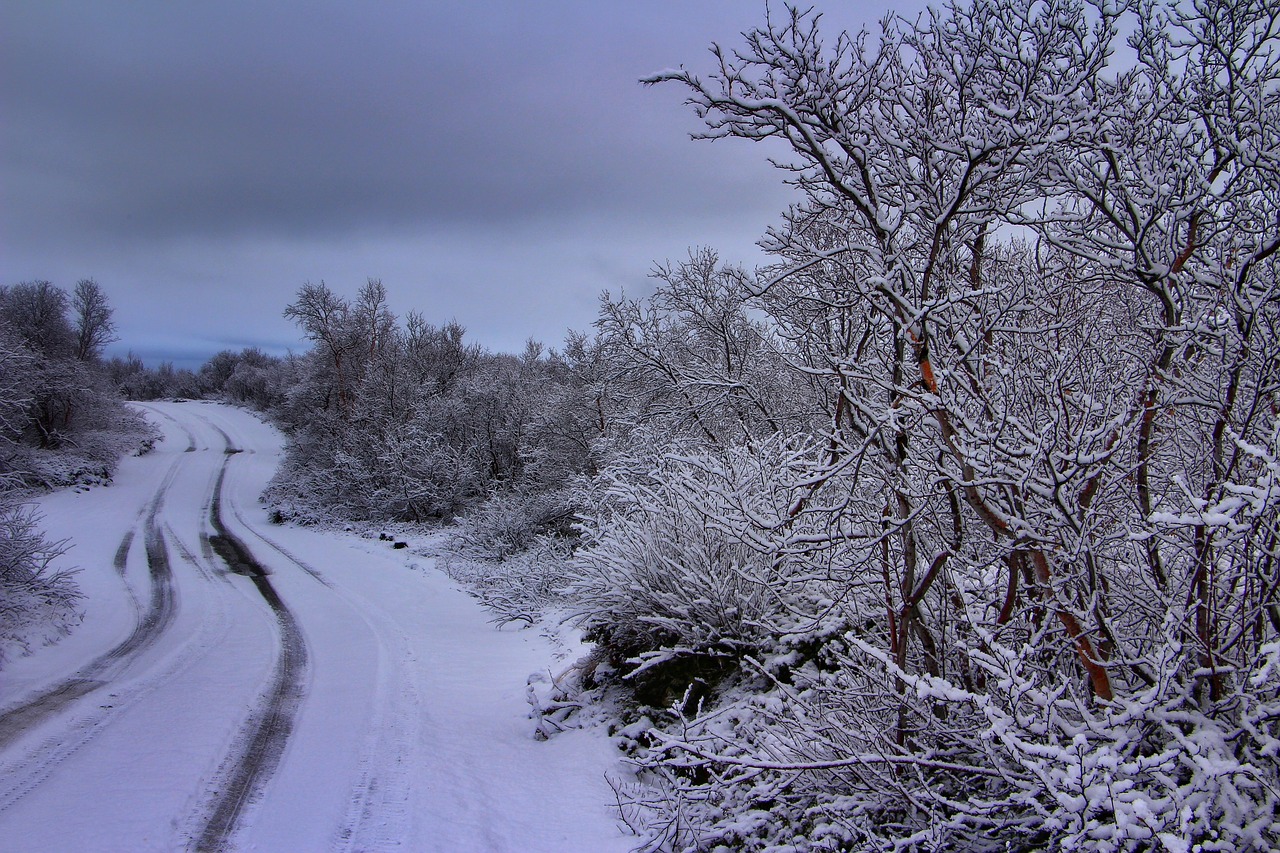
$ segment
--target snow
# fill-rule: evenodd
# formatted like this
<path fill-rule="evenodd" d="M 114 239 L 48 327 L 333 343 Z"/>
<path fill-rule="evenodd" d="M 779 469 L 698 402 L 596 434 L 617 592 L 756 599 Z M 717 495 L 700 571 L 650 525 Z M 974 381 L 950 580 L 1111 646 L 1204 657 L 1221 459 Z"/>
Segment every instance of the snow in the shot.
<path fill-rule="evenodd" d="M 240 850 L 623 851 L 636 843 L 619 829 L 607 776 L 618 768 L 618 754 L 599 730 L 574 730 L 537 742 L 526 698 L 526 678 L 553 666 L 556 649 L 537 631 L 496 630 L 478 605 L 423 557 L 350 533 L 271 525 L 257 498 L 281 458 L 281 436 L 245 411 L 207 403 L 156 403 L 145 408 L 167 437 L 149 456 L 125 460 L 112 487 L 48 495 L 39 502 L 51 535 L 73 540 L 63 564 L 78 565 L 86 598 L 84 622 L 68 639 L 12 662 L 0 676 L 0 836 L 11 850 L 182 850 L 213 839 L 212 846 Z M 210 545 L 212 503 L 223 470 L 221 519 L 264 569 L 292 621 L 272 609 L 250 577 L 230 573 Z M 158 630 L 140 639 L 135 629 L 154 609 L 147 531 L 165 539 L 174 603 Z M 53 708 L 18 726 L 13 712 L 78 674 L 70 699 L 50 698 Z M 273 690 L 288 692 L 293 678 L 300 699 L 264 724 L 266 700 Z M 228 800 L 238 767 L 259 766 L 242 793 Z M 281 662 L 294 630 L 302 639 L 291 670 Z M 254 734 L 266 726 L 264 755 L 245 759 Z M 225 832 L 215 827 L 219 805 L 235 816 Z M 112 563 L 131 534 L 122 571 Z"/>

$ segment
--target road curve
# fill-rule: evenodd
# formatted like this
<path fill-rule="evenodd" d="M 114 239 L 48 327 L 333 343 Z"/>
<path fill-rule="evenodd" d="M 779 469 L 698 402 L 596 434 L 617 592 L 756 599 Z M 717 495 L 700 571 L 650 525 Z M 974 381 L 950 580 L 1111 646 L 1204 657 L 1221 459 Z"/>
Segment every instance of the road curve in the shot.
<path fill-rule="evenodd" d="M 605 774 L 615 763 L 606 744 L 575 732 L 541 744 L 532 739 L 524 677 L 551 664 L 549 646 L 533 632 L 495 632 L 485 613 L 422 558 L 356 534 L 273 525 L 258 498 L 283 454 L 280 434 L 240 409 L 195 402 L 147 404 L 145 411 L 167 436 L 148 457 L 125 460 L 111 487 L 49 496 L 41 501 L 51 535 L 72 538 L 86 596 L 85 623 L 63 642 L 13 662 L 0 676 L 0 846 L 27 851 L 330 850 L 622 851 L 633 845 L 616 831 Z"/>

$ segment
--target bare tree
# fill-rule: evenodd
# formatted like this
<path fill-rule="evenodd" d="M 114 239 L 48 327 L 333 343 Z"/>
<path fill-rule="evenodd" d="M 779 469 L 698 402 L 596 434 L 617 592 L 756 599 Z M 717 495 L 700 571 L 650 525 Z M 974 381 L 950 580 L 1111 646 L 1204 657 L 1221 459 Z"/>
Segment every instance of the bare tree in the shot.
<path fill-rule="evenodd" d="M 75 356 L 82 361 L 97 361 L 107 345 L 118 340 L 112 318 L 113 311 L 109 306 L 105 293 L 94 279 L 83 279 L 77 283 L 71 297 L 71 309 L 74 319 L 74 329 L 76 341 Z"/>
<path fill-rule="evenodd" d="M 351 339 L 349 325 L 350 307 L 348 303 L 336 295 L 322 282 L 317 285 L 306 283 L 299 289 L 296 301 L 285 308 L 284 316 L 295 321 L 323 351 L 327 367 L 332 370 L 337 411 L 345 418 L 350 408 L 350 360 L 354 343 Z"/>
<path fill-rule="evenodd" d="M 66 315 L 69 305 L 69 298 L 65 291 L 44 280 L 17 284 L 0 290 L 0 313 L 30 349 L 46 357 L 61 357 L 74 351 L 74 331 L 68 323 Z"/>
<path fill-rule="evenodd" d="M 745 283 L 750 279 L 746 271 L 721 264 L 714 251 L 696 250 L 682 263 L 657 265 L 652 274 L 659 287 L 651 297 L 642 301 L 604 296 L 597 322 L 596 357 L 603 372 L 596 380 L 600 399 L 610 398 L 616 401 L 604 429 L 616 432 L 643 425 L 673 437 L 690 433 L 720 448 L 797 427 L 794 376 L 788 376 L 765 327 L 748 317 Z"/>

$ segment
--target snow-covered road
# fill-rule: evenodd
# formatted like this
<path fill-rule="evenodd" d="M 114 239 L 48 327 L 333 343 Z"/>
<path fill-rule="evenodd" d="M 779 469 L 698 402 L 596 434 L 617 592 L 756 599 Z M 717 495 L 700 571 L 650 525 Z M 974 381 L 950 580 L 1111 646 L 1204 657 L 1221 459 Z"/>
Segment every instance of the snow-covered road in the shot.
<path fill-rule="evenodd" d="M 610 810 L 613 794 L 605 778 L 617 757 L 599 734 L 572 731 L 546 742 L 535 741 L 524 697 L 526 675 L 552 665 L 549 643 L 534 632 L 496 631 L 476 604 L 422 558 L 358 536 L 271 525 L 256 498 L 279 462 L 281 436 L 244 411 L 208 403 L 145 404 L 166 438 L 152 454 L 124 461 L 112 487 L 50 494 L 39 502 L 50 535 L 72 541 L 63 563 L 78 565 L 86 598 L 84 623 L 65 641 L 14 661 L 0 675 L 0 847 L 22 851 L 223 849 L 238 850 L 622 851 L 631 847 Z"/>

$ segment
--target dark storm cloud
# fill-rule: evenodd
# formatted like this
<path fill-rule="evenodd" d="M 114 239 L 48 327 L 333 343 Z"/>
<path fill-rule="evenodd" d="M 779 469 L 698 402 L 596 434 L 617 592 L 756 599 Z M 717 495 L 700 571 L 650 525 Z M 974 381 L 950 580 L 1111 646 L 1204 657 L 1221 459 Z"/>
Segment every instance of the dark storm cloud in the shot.
<path fill-rule="evenodd" d="M 489 346 L 512 349 L 529 333 L 554 342 L 566 327 L 589 324 L 600 289 L 643 288 L 650 264 L 711 242 L 739 261 L 790 198 L 760 147 L 742 143 L 690 143 L 698 123 L 676 87 L 643 88 L 637 78 L 674 64 L 710 69 L 709 43 L 738 44 L 738 33 L 763 21 L 763 2 L 429 2 L 54 2 L 7 3 L 0 14 L 0 194 L 0 283 L 43 277 L 65 287 L 88 275 L 99 279 L 115 304 L 123 342 L 143 354 L 208 353 L 246 339 L 272 345 L 299 341 L 279 312 L 302 282 L 323 279 L 350 293 L 368 276 L 382 276 L 399 311 L 417 309 L 436 321 L 456 316 Z M 876 19 L 877 7 L 851 23 Z"/>

